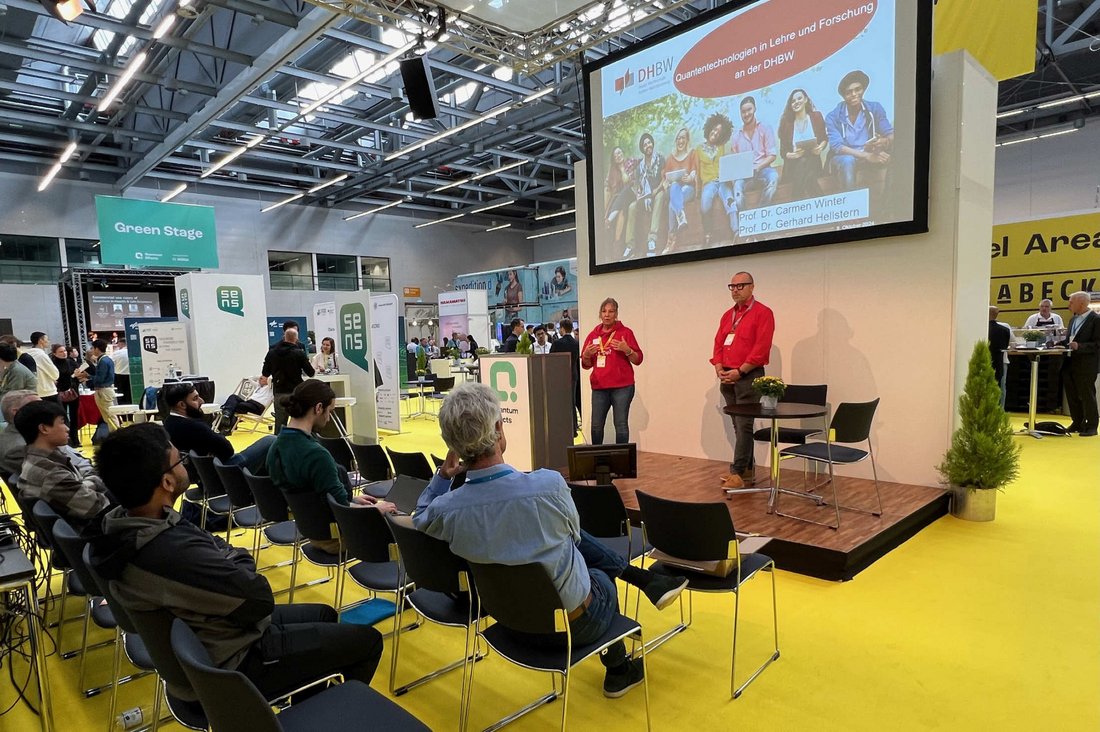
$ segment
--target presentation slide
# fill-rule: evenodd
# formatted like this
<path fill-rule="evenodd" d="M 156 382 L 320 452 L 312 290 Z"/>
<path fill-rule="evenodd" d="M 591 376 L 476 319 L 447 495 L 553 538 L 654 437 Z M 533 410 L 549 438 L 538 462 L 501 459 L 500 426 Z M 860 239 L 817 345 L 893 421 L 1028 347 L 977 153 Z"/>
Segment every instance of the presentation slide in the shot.
<path fill-rule="evenodd" d="M 101 337 L 109 337 L 112 332 L 123 333 L 125 318 L 157 318 L 161 317 L 158 293 L 126 292 L 115 292 L 92 292 L 88 294 L 88 306 L 89 328 Z"/>
<path fill-rule="evenodd" d="M 586 66 L 592 261 L 595 272 L 690 260 L 926 231 L 929 43 L 919 37 L 930 21 L 930 10 L 919 0 L 763 0 L 723 7 L 635 47 Z"/>

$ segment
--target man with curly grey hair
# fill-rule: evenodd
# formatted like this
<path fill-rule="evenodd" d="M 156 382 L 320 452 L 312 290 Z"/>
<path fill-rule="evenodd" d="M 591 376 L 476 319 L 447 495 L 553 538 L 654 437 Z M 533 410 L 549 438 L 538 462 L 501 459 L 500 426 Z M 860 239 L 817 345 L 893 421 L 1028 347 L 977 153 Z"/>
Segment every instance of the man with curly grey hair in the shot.
<path fill-rule="evenodd" d="M 618 608 L 615 577 L 639 587 L 659 610 L 670 605 L 688 583 L 685 578 L 660 575 L 630 565 L 580 529 L 579 517 L 564 479 L 558 472 L 542 469 L 523 474 L 505 463 L 502 456 L 507 446 L 497 392 L 482 383 L 464 383 L 448 394 L 438 413 L 442 436 L 449 449 L 448 456 L 420 498 L 412 522 L 421 531 L 448 542 L 453 552 L 471 562 L 516 565 L 538 562 L 545 567 L 569 613 L 571 634 L 574 645 L 591 643 L 606 631 Z M 617 699 L 644 680 L 641 660 L 630 660 L 621 641 L 600 657 L 606 668 L 604 696 Z M 450 491 L 453 477 L 465 472 L 465 484 Z M 546 642 L 553 642 L 561 636 L 550 636 Z"/>

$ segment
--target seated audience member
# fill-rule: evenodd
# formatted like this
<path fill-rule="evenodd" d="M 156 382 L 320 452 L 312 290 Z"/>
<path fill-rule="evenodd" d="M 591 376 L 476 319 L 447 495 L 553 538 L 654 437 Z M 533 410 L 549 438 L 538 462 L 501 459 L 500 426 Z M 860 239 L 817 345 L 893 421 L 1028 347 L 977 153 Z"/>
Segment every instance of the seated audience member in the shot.
<path fill-rule="evenodd" d="M 395 510 L 393 504 L 362 495 L 353 497 L 346 470 L 337 465 L 333 457 L 313 436 L 313 431 L 328 424 L 334 407 L 335 393 L 327 383 L 310 378 L 298 386 L 285 400 L 284 406 L 290 418 L 287 425 L 279 434 L 267 455 L 267 469 L 274 483 L 280 490 L 289 493 L 311 492 L 332 495 L 340 504 L 373 507 L 391 512 Z M 321 550 L 333 553 L 339 552 L 339 539 L 312 541 Z"/>
<path fill-rule="evenodd" d="M 230 395 L 222 407 L 223 419 L 220 430 L 223 434 L 230 434 L 236 426 L 238 420 L 237 415 L 244 414 L 263 415 L 267 408 L 273 403 L 274 396 L 272 387 L 270 383 L 258 387 L 248 398 L 243 398 L 237 394 Z"/>
<path fill-rule="evenodd" d="M 0 336 L 0 343 L 8 344 L 15 348 L 18 355 L 18 361 L 28 370 L 33 374 L 36 373 L 37 365 L 32 355 L 23 350 L 21 341 L 13 335 L 8 334 Z"/>
<path fill-rule="evenodd" d="M 447 459 L 420 497 L 412 522 L 421 531 L 448 542 L 455 553 L 471 562 L 516 565 L 537 562 L 544 565 L 569 613 L 572 640 L 575 646 L 593 642 L 606 632 L 618 609 L 615 577 L 639 587 L 660 610 L 673 602 L 688 583 L 685 578 L 660 575 L 630 565 L 582 530 L 570 492 L 560 473 L 542 469 L 525 474 L 504 463 L 502 455 L 507 445 L 501 420 L 501 409 L 498 394 L 485 384 L 470 382 L 456 387 L 445 399 L 438 414 L 442 436 L 449 449 Z M 615 699 L 643 681 L 642 661 L 630 659 L 621 641 L 600 656 L 606 668 L 604 695 Z M 465 471 L 466 483 L 451 492 L 451 478 Z M 553 635 L 543 639 L 547 643 L 560 642 L 561 636 Z"/>
<path fill-rule="evenodd" d="M 267 453 L 276 438 L 272 435 L 264 436 L 237 454 L 231 443 L 222 435 L 217 434 L 206 422 L 201 408 L 203 401 L 193 384 L 188 383 L 166 384 L 161 391 L 161 397 L 167 410 L 164 421 L 164 426 L 175 446 L 183 452 L 193 451 L 199 455 L 218 457 L 224 464 L 245 467 L 255 474 L 260 473 L 266 464 Z"/>
<path fill-rule="evenodd" d="M 268 580 L 256 572 L 253 559 L 245 549 L 235 547 L 187 522 L 172 508 L 190 482 L 184 465 L 186 458 L 169 440 L 166 430 L 154 423 L 142 423 L 110 434 L 97 452 L 97 466 L 105 482 L 121 504 L 103 516 L 101 531 L 90 537 L 92 565 L 109 580 L 120 604 L 129 612 L 167 611 L 184 621 L 196 633 L 216 665 L 244 673 L 268 699 L 290 691 L 313 680 L 336 672 L 369 685 L 383 649 L 382 635 L 372 627 L 339 623 L 336 611 L 324 604 L 276 605 Z M 170 689 L 176 696 L 192 698 L 185 690 Z"/>
<path fill-rule="evenodd" d="M 80 527 L 89 522 L 112 503 L 99 476 L 90 468 L 78 469 L 67 453 L 59 448 L 68 448 L 68 427 L 62 407 L 55 402 L 38 400 L 23 405 L 16 413 L 14 419 L 17 428 L 27 445 L 18 485 L 19 492 L 24 498 L 44 500 L 60 515 L 76 527 Z"/>
<path fill-rule="evenodd" d="M 14 425 L 14 416 L 23 405 L 41 400 L 32 390 L 17 390 L 4 395 L 0 402 L 0 412 L 7 424 L 0 432 L 0 478 L 20 474 L 25 455 L 27 443 Z M 59 448 L 62 453 L 68 456 L 78 471 L 91 470 L 91 462 L 73 447 L 70 444 Z"/>
<path fill-rule="evenodd" d="M 29 390 L 37 393 L 37 380 L 36 375 L 20 362 L 20 357 L 15 346 L 10 343 L 0 341 L 0 397 L 11 391 L 21 390 Z"/>

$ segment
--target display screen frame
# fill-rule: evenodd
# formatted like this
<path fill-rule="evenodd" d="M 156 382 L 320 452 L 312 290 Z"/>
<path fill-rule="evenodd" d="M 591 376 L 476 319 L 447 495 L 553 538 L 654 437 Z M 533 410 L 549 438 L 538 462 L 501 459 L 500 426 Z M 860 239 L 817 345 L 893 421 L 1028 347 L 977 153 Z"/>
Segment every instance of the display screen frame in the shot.
<path fill-rule="evenodd" d="M 92 290 L 87 292 L 87 305 L 86 314 L 88 331 L 101 334 L 124 331 L 124 322 L 126 318 L 163 318 L 159 292 L 140 290 L 111 290 Z M 132 297 L 133 304 L 140 309 L 129 310 L 128 303 L 116 303 L 111 301 Z M 110 307 L 112 311 L 101 316 L 97 315 L 96 306 L 100 304 Z M 106 326 L 108 320 L 120 321 L 121 325 Z M 152 309 L 146 310 L 145 305 L 152 305 Z M 123 309 L 114 310 L 116 305 Z M 98 320 L 102 317 L 107 320 Z"/>
<path fill-rule="evenodd" d="M 594 215 L 597 185 L 602 185 L 592 163 L 595 159 L 592 110 L 593 74 L 607 66 L 627 59 L 646 50 L 761 1 L 757 0 L 736 1 L 705 12 L 688 21 L 659 32 L 625 49 L 586 63 L 583 67 L 584 119 L 588 221 L 589 274 L 595 275 L 729 257 L 924 233 L 928 231 L 932 36 L 933 6 L 926 0 L 896 0 L 895 5 L 904 7 L 906 14 L 915 13 L 916 22 L 913 58 L 896 56 L 897 68 L 903 69 L 912 64 L 915 96 L 913 126 L 913 188 L 912 215 L 909 219 L 840 230 L 822 231 L 761 241 L 752 241 L 648 257 L 644 255 L 628 260 L 601 263 L 598 259 L 596 235 L 600 217 Z"/>

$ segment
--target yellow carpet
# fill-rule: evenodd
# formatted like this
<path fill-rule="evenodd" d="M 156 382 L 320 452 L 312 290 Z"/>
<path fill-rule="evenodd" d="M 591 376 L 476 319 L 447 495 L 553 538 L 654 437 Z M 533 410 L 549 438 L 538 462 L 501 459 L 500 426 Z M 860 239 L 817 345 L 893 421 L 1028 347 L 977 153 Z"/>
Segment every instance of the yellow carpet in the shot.
<path fill-rule="evenodd" d="M 725 596 L 696 596 L 694 626 L 649 656 L 650 702 L 654 729 L 907 730 L 1097 730 L 1100 718 L 1100 440 L 1075 438 L 1020 439 L 1025 451 L 1021 479 L 999 496 L 997 521 L 979 525 L 944 517 L 846 584 L 830 583 L 779 571 L 778 582 L 781 657 L 736 702 L 728 699 L 732 600 Z M 615 701 L 601 695 L 602 667 L 594 658 L 576 670 L 570 701 L 571 729 L 644 730 L 643 696 L 640 688 Z M 547 676 L 520 670 L 493 656 L 478 664 L 471 725 L 477 730 L 550 688 Z M 55 719 L 60 730 L 104 729 L 108 700 L 103 696 L 85 700 L 76 693 L 78 660 L 62 661 L 50 657 Z M 427 625 L 403 637 L 399 680 L 406 680 L 461 656 L 462 631 Z M 743 676 L 766 654 L 770 628 L 767 576 L 746 585 L 743 598 L 738 671 Z M 399 702 L 435 730 L 456 730 L 460 676 L 452 673 L 400 698 Z M 444 453 L 434 419 L 417 419 L 402 433 L 383 437 L 392 449 Z M 549 730 L 557 727 L 562 706 L 557 701 L 511 726 L 518 730 Z M 152 681 L 147 678 L 121 687 L 119 709 L 151 704 Z M 641 622 L 651 637 L 678 618 L 675 606 L 660 614 L 643 602 Z M 21 704 L 0 719 L 1 730 L 32 730 L 38 722 Z M 101 684 L 109 669 L 109 652 L 101 649 L 89 656 L 89 677 Z M 333 602 L 331 583 L 299 593 L 296 600 Z M 381 691 L 388 687 L 389 641 L 373 685 Z M 0 686 L 0 710 L 10 705 L 15 696 L 4 670 Z M 79 639 L 78 624 L 67 624 L 65 644 L 68 649 Z M 286 586 L 288 570 L 267 574 L 275 588 Z M 288 553 L 274 549 L 264 551 L 265 564 Z M 345 602 L 363 596 L 349 583 Z M 250 535 L 234 540 L 250 547 Z M 304 564 L 303 575 L 320 575 Z"/>

